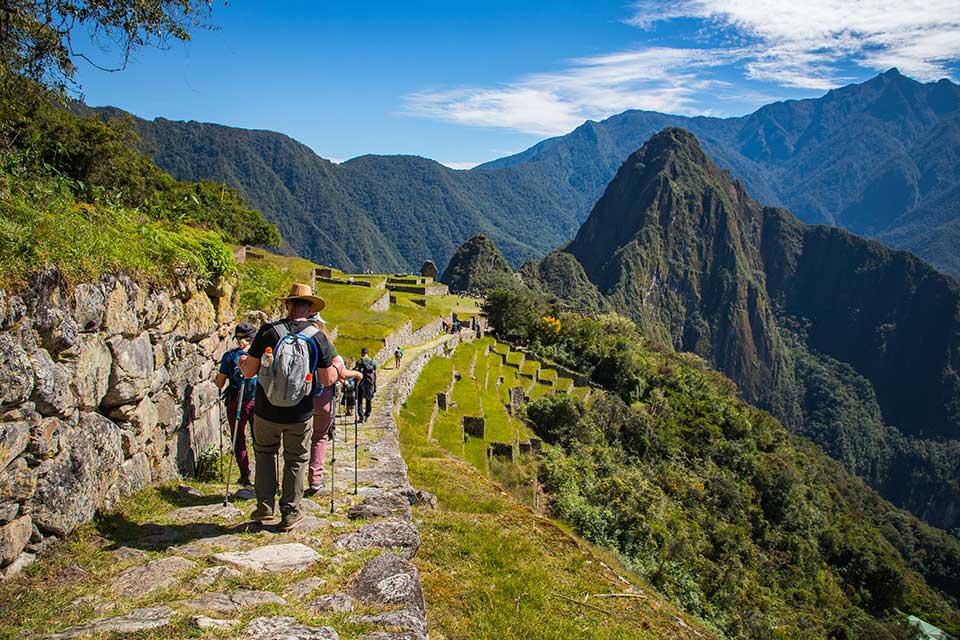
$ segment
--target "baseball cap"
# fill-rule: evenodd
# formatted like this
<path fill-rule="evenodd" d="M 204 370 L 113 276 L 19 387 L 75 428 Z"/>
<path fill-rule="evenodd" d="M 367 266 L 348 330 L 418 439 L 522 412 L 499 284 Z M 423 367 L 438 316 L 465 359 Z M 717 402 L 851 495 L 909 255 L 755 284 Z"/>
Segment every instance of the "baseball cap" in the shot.
<path fill-rule="evenodd" d="M 234 338 L 253 338 L 256 334 L 256 328 L 251 323 L 245 322 L 241 322 L 236 327 L 234 333 Z"/>

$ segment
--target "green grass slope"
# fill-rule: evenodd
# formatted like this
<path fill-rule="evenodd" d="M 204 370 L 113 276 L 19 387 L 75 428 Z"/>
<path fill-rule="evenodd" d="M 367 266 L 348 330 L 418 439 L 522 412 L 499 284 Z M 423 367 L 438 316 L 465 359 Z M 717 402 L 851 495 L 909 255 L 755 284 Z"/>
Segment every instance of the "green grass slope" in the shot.
<path fill-rule="evenodd" d="M 413 392 L 398 413 L 402 453 L 409 466 L 410 479 L 415 486 L 432 492 L 439 498 L 439 509 L 415 509 L 422 544 L 416 560 L 421 573 L 428 604 L 428 617 L 432 635 L 450 638 L 500 638 L 521 640 L 531 638 L 612 640 L 626 638 L 709 638 L 713 635 L 657 596 L 648 586 L 620 568 L 614 559 L 595 550 L 550 520 L 537 516 L 471 466 L 452 456 L 443 446 L 427 438 L 427 429 L 436 393 L 448 388 L 454 363 L 447 358 L 434 358 L 424 369 Z M 628 594 L 622 597 L 601 597 L 610 594 Z M 460 353 L 459 361 L 469 360 Z"/>

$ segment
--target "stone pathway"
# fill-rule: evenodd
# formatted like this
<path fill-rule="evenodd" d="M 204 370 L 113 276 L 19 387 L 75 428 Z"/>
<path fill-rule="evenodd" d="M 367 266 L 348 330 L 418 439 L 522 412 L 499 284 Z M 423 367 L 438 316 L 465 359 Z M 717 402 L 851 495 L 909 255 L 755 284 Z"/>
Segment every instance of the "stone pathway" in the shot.
<path fill-rule="evenodd" d="M 112 552 L 119 569 L 113 576 L 108 591 L 123 600 L 98 610 L 114 613 L 46 635 L 52 639 L 75 638 L 104 633 L 127 634 L 188 623 L 202 634 L 258 640 L 363 638 L 385 640 L 427 640 L 426 603 L 414 559 L 421 543 L 416 526 L 411 520 L 411 505 L 435 505 L 435 497 L 410 487 L 393 415 L 396 404 L 407 396 L 427 359 L 458 338 L 447 335 L 408 349 L 403 369 L 381 369 L 371 419 L 358 427 L 359 487 L 354 487 L 353 425 L 338 425 L 336 481 L 331 510 L 329 459 L 327 465 L 328 489 L 303 503 L 307 516 L 292 532 L 280 532 L 276 525 L 253 523 L 245 519 L 253 507 L 249 492 L 239 493 L 227 507 L 216 497 L 183 486 L 178 494 L 186 505 L 156 516 L 155 521 L 139 526 L 140 535 Z"/>

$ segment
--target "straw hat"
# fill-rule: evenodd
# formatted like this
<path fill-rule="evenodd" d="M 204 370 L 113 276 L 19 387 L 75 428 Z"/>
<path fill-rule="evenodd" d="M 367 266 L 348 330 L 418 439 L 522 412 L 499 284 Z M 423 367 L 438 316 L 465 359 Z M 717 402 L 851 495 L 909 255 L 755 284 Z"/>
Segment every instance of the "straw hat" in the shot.
<path fill-rule="evenodd" d="M 306 284 L 296 283 L 291 286 L 290 294 L 279 299 L 284 302 L 295 300 L 304 300 L 311 303 L 310 314 L 317 313 L 325 307 L 325 301 L 321 298 L 313 295 L 311 287 Z"/>

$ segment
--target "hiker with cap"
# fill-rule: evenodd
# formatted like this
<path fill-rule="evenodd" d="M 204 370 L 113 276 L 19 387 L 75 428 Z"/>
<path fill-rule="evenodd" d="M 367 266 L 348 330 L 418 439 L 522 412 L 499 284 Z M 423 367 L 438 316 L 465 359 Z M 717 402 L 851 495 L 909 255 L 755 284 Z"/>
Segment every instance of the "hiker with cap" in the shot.
<path fill-rule="evenodd" d="M 376 390 L 376 372 L 377 366 L 374 360 L 369 357 L 369 350 L 365 346 L 361 351 L 361 357 L 355 364 L 354 369 L 362 374 L 362 377 L 357 384 L 358 397 L 357 400 L 357 410 L 359 422 L 363 422 L 369 418 L 371 413 L 371 402 Z"/>
<path fill-rule="evenodd" d="M 221 360 L 215 382 L 218 388 L 223 389 L 225 384 L 228 385 L 223 395 L 227 405 L 227 417 L 229 424 L 231 440 L 234 444 L 234 453 L 240 473 L 240 485 L 250 486 L 250 466 L 246 443 L 246 425 L 251 423 L 256 395 L 256 381 L 244 378 L 239 366 L 241 358 L 247 356 L 247 351 L 256 333 L 255 326 L 246 322 L 240 322 L 234 330 L 234 338 L 237 342 L 237 347 L 226 352 Z M 238 408 L 241 395 L 243 405 Z"/>
<path fill-rule="evenodd" d="M 310 494 L 314 494 L 324 488 L 324 467 L 328 436 L 333 422 L 335 409 L 334 404 L 334 396 L 335 384 L 327 386 L 315 385 L 313 393 L 313 432 L 311 446 L 308 478 Z M 363 376 L 358 372 L 347 369 L 341 356 L 335 355 L 332 362 L 338 373 L 338 382 L 345 382 L 351 379 L 359 379 Z M 326 336 L 326 323 L 318 312 L 309 319 Z"/>
<path fill-rule="evenodd" d="M 311 395 L 315 385 L 329 386 L 337 380 L 337 369 L 332 365 L 335 352 L 324 334 L 309 320 L 309 316 L 322 310 L 326 304 L 305 284 L 293 284 L 288 296 L 281 298 L 286 310 L 285 319 L 263 325 L 256 335 L 245 359 L 241 360 L 241 370 L 246 378 L 258 377 L 253 435 L 256 466 L 255 487 L 257 506 L 250 518 L 257 521 L 275 519 L 276 469 L 276 456 L 282 441 L 284 462 L 281 494 L 279 505 L 281 530 L 290 530 L 304 518 L 300 505 L 303 496 L 313 428 L 313 399 Z"/>

